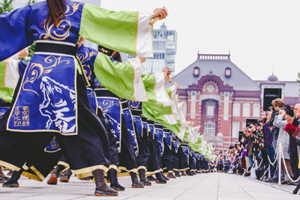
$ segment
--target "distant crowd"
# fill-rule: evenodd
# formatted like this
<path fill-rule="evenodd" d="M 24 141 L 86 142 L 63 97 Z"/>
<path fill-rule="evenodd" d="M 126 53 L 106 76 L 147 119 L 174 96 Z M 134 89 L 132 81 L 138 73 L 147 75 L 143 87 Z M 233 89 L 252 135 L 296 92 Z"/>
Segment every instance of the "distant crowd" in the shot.
<path fill-rule="evenodd" d="M 299 177 L 300 173 L 299 152 L 300 139 L 299 130 L 300 104 L 296 104 L 293 108 L 289 105 L 285 105 L 282 99 L 279 98 L 272 101 L 272 105 L 266 113 L 266 116 L 261 120 L 256 123 L 250 123 L 243 131 L 243 135 L 240 141 L 236 143 L 234 147 L 216 153 L 217 156 L 215 161 L 210 163 L 210 169 L 216 168 L 218 171 L 230 174 L 235 174 L 242 175 L 246 177 L 250 176 L 259 180 L 272 183 L 277 183 L 281 178 L 281 184 L 298 185 L 298 186 L 294 192 L 296 194 L 299 189 L 300 178 Z"/>

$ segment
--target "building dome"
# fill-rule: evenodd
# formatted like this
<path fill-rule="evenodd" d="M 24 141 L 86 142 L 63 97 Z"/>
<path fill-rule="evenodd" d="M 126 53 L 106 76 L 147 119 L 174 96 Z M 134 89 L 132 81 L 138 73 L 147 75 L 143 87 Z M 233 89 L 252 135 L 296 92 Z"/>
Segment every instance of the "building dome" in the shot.
<path fill-rule="evenodd" d="M 278 81 L 278 77 L 273 74 L 269 76 L 267 80 L 267 81 L 274 82 Z"/>

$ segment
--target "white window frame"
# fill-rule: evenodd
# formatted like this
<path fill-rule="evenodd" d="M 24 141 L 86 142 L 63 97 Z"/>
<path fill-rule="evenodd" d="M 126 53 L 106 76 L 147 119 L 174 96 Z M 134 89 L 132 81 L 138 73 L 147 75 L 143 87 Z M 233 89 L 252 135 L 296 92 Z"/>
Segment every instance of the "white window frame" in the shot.
<path fill-rule="evenodd" d="M 233 116 L 238 117 L 240 117 L 240 106 L 241 108 L 240 103 L 234 103 L 233 106 Z"/>
<path fill-rule="evenodd" d="M 253 105 L 253 117 L 260 117 L 260 104 L 257 103 Z"/>
<path fill-rule="evenodd" d="M 214 106 L 212 105 L 208 105 L 206 109 L 206 115 L 209 117 L 214 117 Z"/>
<path fill-rule="evenodd" d="M 250 103 L 244 103 L 243 106 L 243 117 L 250 117 Z"/>
<path fill-rule="evenodd" d="M 216 130 L 215 132 L 216 124 L 213 122 L 205 122 L 204 129 L 204 133 L 208 135 L 215 136 L 215 134 Z"/>
<path fill-rule="evenodd" d="M 232 125 L 232 135 L 231 133 L 232 137 L 233 138 L 238 138 L 239 136 L 240 126 L 240 122 L 233 122 Z"/>

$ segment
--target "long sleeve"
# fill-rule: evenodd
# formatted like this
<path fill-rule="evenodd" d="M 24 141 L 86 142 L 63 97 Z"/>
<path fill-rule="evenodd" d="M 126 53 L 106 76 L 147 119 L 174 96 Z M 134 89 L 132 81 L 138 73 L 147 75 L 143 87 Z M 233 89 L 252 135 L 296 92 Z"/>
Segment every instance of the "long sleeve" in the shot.
<path fill-rule="evenodd" d="M 143 57 L 153 57 L 152 42 L 152 27 L 149 23 L 153 15 L 149 13 L 144 13 L 127 11 L 123 11 L 117 12 L 111 11 L 91 5 L 85 4 L 83 8 L 82 15 L 80 30 L 79 34 L 86 39 L 103 46 L 108 48 L 133 55 L 137 55 Z"/>
<path fill-rule="evenodd" d="M 143 72 L 143 68 L 139 60 L 140 59 L 133 59 L 125 63 L 112 62 L 109 57 L 101 53 L 99 53 L 96 58 L 94 65 L 94 73 L 97 78 L 101 83 L 102 85 L 115 94 L 120 97 L 123 98 L 136 101 L 147 101 L 147 97 L 143 82 L 141 77 Z"/>
<path fill-rule="evenodd" d="M 25 6 L 25 7 L 18 9 L 15 10 L 9 13 L 5 13 L 0 15 L 0 27 L 1 25 L 0 34 L 0 61 L 2 61 L 10 57 L 26 47 L 32 44 L 33 42 L 33 38 L 32 40 L 31 34 L 28 30 L 28 19 L 30 15 L 31 7 L 29 6 Z"/>
<path fill-rule="evenodd" d="M 294 125 L 292 123 L 288 123 L 285 128 L 284 130 L 288 133 L 290 134 L 294 134 L 295 130 L 299 127 L 292 126 Z"/>
<path fill-rule="evenodd" d="M 278 128 L 284 128 L 286 126 L 287 122 L 286 120 L 283 120 L 284 115 L 282 114 L 278 115 L 277 115 L 274 120 L 273 125 Z"/>
<path fill-rule="evenodd" d="M 165 88 L 165 77 L 163 73 L 158 73 L 154 74 L 144 74 L 142 75 L 142 79 L 144 84 L 147 95 L 148 102 L 144 102 L 147 104 L 152 104 L 150 103 L 159 104 L 163 107 L 168 106 L 172 106 L 172 102 L 170 97 L 167 92 Z"/>
<path fill-rule="evenodd" d="M 164 76 L 161 74 L 147 75 L 143 75 L 143 66 L 138 58 L 130 59 L 126 63 L 112 62 L 109 57 L 101 53 L 99 53 L 96 58 L 94 64 L 94 73 L 96 77 L 101 83 L 105 87 L 119 97 L 131 100 L 144 102 L 146 106 L 147 105 L 153 105 L 164 107 L 173 105 L 170 99 L 165 90 L 164 83 Z"/>

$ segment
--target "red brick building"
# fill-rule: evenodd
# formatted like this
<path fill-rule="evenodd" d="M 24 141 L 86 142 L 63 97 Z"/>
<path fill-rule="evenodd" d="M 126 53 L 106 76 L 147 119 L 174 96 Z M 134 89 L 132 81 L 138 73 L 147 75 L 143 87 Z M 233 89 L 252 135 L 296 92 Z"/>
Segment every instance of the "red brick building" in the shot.
<path fill-rule="evenodd" d="M 271 100 L 277 97 L 283 98 L 286 103 L 293 105 L 299 102 L 299 83 L 295 81 L 287 81 L 283 82 L 278 80 L 276 76 L 272 75 L 265 81 L 254 81 L 236 66 L 230 59 L 230 55 L 202 54 L 198 54 L 196 61 L 187 67 L 173 78 L 173 82 L 177 82 L 180 86 L 178 91 L 180 100 L 186 103 L 185 110 L 187 116 L 187 120 L 194 121 L 195 125 L 202 125 L 201 134 L 206 134 L 206 139 L 215 144 L 218 149 L 227 148 L 238 141 L 239 133 L 246 125 L 246 121 L 261 119 L 265 112 L 264 112 L 270 105 Z"/>

